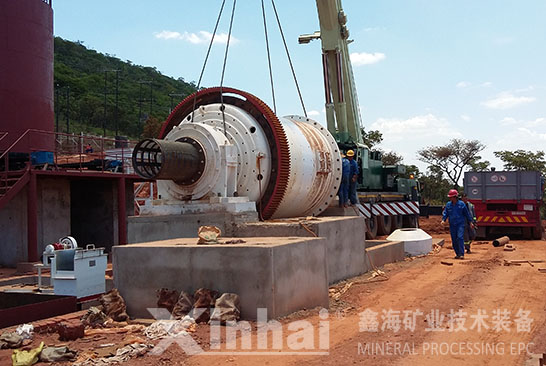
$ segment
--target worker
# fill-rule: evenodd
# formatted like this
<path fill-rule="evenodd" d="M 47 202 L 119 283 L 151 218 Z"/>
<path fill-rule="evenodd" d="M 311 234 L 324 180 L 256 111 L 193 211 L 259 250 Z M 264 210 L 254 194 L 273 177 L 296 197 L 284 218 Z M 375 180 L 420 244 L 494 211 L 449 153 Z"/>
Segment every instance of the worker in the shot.
<path fill-rule="evenodd" d="M 465 222 L 472 222 L 472 218 L 464 202 L 460 201 L 458 197 L 458 191 L 455 189 L 451 189 L 448 193 L 448 198 L 451 200 L 446 204 L 443 212 L 441 224 L 444 225 L 447 219 L 449 219 L 449 223 L 452 245 L 456 255 L 454 259 L 464 259 L 464 240 Z"/>
<path fill-rule="evenodd" d="M 357 193 L 356 192 L 356 188 L 359 171 L 358 165 L 354 157 L 355 154 L 353 150 L 348 150 L 346 154 L 348 160 L 350 164 L 350 171 L 349 194 L 349 199 L 352 206 L 358 203 Z"/>
<path fill-rule="evenodd" d="M 349 192 L 350 170 L 350 163 L 344 154 L 341 154 L 342 158 L 342 176 L 340 185 L 338 193 L 339 199 L 339 207 L 348 207 L 348 196 Z"/>
<path fill-rule="evenodd" d="M 93 149 L 90 143 L 88 143 L 85 149 L 85 153 L 93 153 Z"/>
<path fill-rule="evenodd" d="M 464 241 L 464 247 L 467 254 L 471 254 L 471 250 L 470 246 L 476 235 L 476 215 L 474 205 L 468 201 L 467 193 L 463 193 L 461 197 L 467 208 L 471 217 L 472 217 L 472 222 L 465 222 Z"/>

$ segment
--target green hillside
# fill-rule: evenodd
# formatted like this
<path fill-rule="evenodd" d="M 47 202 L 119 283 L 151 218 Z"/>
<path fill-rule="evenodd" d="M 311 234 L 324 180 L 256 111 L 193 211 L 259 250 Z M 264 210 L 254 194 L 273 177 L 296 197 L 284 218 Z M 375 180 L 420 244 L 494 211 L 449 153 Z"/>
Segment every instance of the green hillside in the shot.
<path fill-rule="evenodd" d="M 88 49 L 80 42 L 74 43 L 55 36 L 54 45 L 54 70 L 56 117 L 59 123 L 59 132 L 67 132 L 66 119 L 67 106 L 69 111 L 69 132 L 79 134 L 80 132 L 103 135 L 103 127 L 106 127 L 106 136 L 114 136 L 116 131 L 115 105 L 116 101 L 116 71 L 106 71 L 106 119 L 105 115 L 105 70 L 119 70 L 117 129 L 119 135 L 124 135 L 136 140 L 141 136 L 144 123 L 150 116 L 162 122 L 168 116 L 172 102 L 174 106 L 183 98 L 195 91 L 195 84 L 185 82 L 182 78 L 176 79 L 163 75 L 153 67 L 145 67 L 126 62 L 107 54 L 102 54 L 94 50 Z M 152 102 L 150 106 L 150 84 L 152 89 Z M 183 94 L 171 98 L 170 94 Z"/>

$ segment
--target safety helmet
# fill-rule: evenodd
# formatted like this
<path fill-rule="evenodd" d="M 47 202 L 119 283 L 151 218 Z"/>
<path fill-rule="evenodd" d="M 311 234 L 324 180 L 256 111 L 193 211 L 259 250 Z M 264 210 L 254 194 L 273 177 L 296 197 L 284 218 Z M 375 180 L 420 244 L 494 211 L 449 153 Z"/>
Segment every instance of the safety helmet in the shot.
<path fill-rule="evenodd" d="M 458 192 L 456 189 L 451 189 L 448 194 L 448 198 L 455 197 L 457 197 L 459 193 Z"/>
<path fill-rule="evenodd" d="M 348 150 L 346 154 L 348 157 L 351 157 L 355 155 L 353 150 Z"/>

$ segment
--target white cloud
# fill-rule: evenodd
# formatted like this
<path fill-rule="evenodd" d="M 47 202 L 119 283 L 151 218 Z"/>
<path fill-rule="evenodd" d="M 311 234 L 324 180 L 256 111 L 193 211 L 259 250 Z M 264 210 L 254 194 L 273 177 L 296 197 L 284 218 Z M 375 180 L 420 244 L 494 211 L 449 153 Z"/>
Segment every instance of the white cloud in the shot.
<path fill-rule="evenodd" d="M 196 33 L 192 33 L 186 32 L 182 33 L 174 31 L 163 30 L 162 32 L 155 33 L 155 37 L 159 39 L 172 40 L 180 40 L 188 42 L 194 44 L 202 44 L 209 43 L 212 38 L 212 33 L 205 31 L 200 31 Z M 228 39 L 228 33 L 217 33 L 214 38 L 214 43 L 222 44 L 226 44 Z M 231 35 L 230 44 L 234 44 L 240 41 L 236 38 Z"/>
<path fill-rule="evenodd" d="M 380 118 L 371 125 L 371 129 L 377 129 L 381 131 L 385 137 L 392 141 L 398 141 L 405 140 L 409 137 L 422 139 L 440 136 L 454 138 L 462 135 L 452 127 L 448 120 L 429 113 L 430 114 L 416 116 L 406 119 L 394 119 Z"/>
<path fill-rule="evenodd" d="M 320 116 L 321 113 L 319 111 L 313 110 L 311 110 L 307 112 L 307 115 L 311 117 L 312 116 Z"/>
<path fill-rule="evenodd" d="M 470 86 L 471 84 L 470 82 L 464 81 L 460 81 L 462 82 L 458 82 L 456 85 L 457 88 L 465 88 Z"/>
<path fill-rule="evenodd" d="M 351 61 L 353 66 L 360 66 L 372 64 L 379 62 L 385 59 L 386 57 L 387 56 L 383 53 L 375 52 L 377 53 L 369 53 L 364 52 L 360 53 L 351 53 L 350 56 Z"/>
<path fill-rule="evenodd" d="M 535 87 L 532 85 L 529 86 L 525 88 L 517 89 L 514 91 L 517 93 L 522 93 L 531 91 L 535 90 Z"/>
<path fill-rule="evenodd" d="M 381 149 L 388 151 L 394 151 L 404 157 L 404 164 L 416 164 L 421 170 L 426 170 L 426 165 L 417 159 L 417 151 L 431 145 L 440 146 L 446 143 L 453 138 L 459 138 L 463 137 L 461 133 L 454 128 L 447 119 L 438 116 L 432 113 L 426 113 L 405 119 L 401 118 L 379 118 L 365 130 L 379 130 L 383 135 L 383 141 L 380 145 Z"/>
<path fill-rule="evenodd" d="M 506 126 L 516 125 L 518 122 L 515 118 L 511 117 L 504 117 L 500 122 L 501 125 Z"/>
<path fill-rule="evenodd" d="M 482 87 L 491 87 L 493 83 L 488 81 L 487 82 L 483 82 L 483 83 L 479 85 Z"/>
<path fill-rule="evenodd" d="M 471 120 L 471 117 L 467 115 L 463 114 L 464 115 L 460 115 L 460 118 L 465 121 L 467 121 L 467 122 Z"/>
<path fill-rule="evenodd" d="M 531 103 L 537 99 L 534 97 L 520 96 L 516 96 L 509 92 L 502 92 L 495 97 L 480 103 L 487 108 L 494 109 L 508 109 Z"/>

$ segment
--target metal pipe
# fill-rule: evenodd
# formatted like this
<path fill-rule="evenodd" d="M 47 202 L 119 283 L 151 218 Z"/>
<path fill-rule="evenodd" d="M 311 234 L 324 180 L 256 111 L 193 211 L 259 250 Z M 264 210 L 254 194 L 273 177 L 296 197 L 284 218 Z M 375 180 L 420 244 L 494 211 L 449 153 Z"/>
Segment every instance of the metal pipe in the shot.
<path fill-rule="evenodd" d="M 175 141 L 152 139 L 146 139 L 140 142 L 135 146 L 132 159 L 135 172 L 140 176 L 147 179 L 155 179 L 172 180 L 179 184 L 186 185 L 195 182 L 203 173 L 205 165 L 205 158 L 203 149 L 198 142 L 190 138 L 185 138 Z"/>
<path fill-rule="evenodd" d="M 31 169 L 29 172 L 29 185 L 27 193 L 27 242 L 28 262 L 34 262 L 38 261 L 37 238 L 38 225 L 37 222 L 37 178 L 35 172 L 34 174 Z"/>
<path fill-rule="evenodd" d="M 493 246 L 496 247 L 503 246 L 509 243 L 510 238 L 508 236 L 504 236 L 493 240 Z"/>
<path fill-rule="evenodd" d="M 126 217 L 127 219 L 126 210 L 126 179 L 122 177 L 118 179 L 118 241 L 118 245 L 127 244 L 127 228 Z"/>
<path fill-rule="evenodd" d="M 323 74 L 324 82 L 325 96 L 326 104 L 331 104 L 332 102 L 330 85 L 330 81 L 328 65 L 328 55 L 327 53 L 323 53 L 322 57 L 323 67 Z"/>

